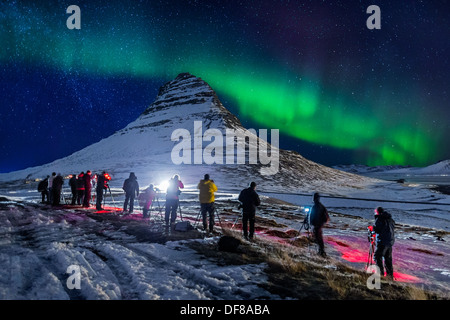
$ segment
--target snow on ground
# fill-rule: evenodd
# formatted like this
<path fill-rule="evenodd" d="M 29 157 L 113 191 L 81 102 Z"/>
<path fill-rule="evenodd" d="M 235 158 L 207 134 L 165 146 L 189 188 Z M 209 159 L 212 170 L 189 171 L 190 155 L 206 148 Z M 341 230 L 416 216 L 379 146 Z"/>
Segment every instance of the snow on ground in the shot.
<path fill-rule="evenodd" d="M 191 248 L 192 243 L 216 243 L 219 236 L 205 237 L 196 231 L 188 240 L 162 229 L 162 219 L 155 210 L 150 221 L 142 220 L 138 207 L 134 216 L 126 217 L 73 207 L 57 208 L 39 204 L 40 198 L 33 184 L 20 187 L 3 183 L 0 190 L 0 206 L 0 299 L 138 299 L 166 300 L 179 299 L 189 300 L 208 299 L 215 300 L 281 299 L 278 295 L 269 292 L 260 285 L 266 282 L 265 264 L 224 265 L 216 259 L 208 258 Z M 347 196 L 324 194 L 322 201 L 331 213 L 331 221 L 324 231 L 327 252 L 331 261 L 341 261 L 363 271 L 367 260 L 369 246 L 366 229 L 373 221 L 373 209 L 379 204 L 392 213 L 397 223 L 397 238 L 394 250 L 394 268 L 397 281 L 409 283 L 447 295 L 450 291 L 450 270 L 447 256 L 450 252 L 449 223 L 450 201 L 449 196 L 432 192 L 420 186 L 406 188 L 399 184 L 394 183 L 383 189 L 363 189 Z M 300 229 L 304 216 L 301 207 L 311 205 L 311 194 L 277 194 L 260 192 L 264 205 L 258 212 L 257 236 L 288 245 L 290 231 Z M 240 228 L 235 190 L 218 192 L 216 199 L 222 223 L 230 225 L 237 221 L 236 229 Z M 196 225 L 198 214 L 197 192 L 192 184 L 181 194 L 182 217 Z M 79 265 L 81 274 L 81 290 L 69 290 L 67 282 L 70 275 L 66 269 L 72 265 Z M 123 196 L 118 185 L 112 185 L 112 193 L 106 196 L 106 207 L 122 207 Z M 315 248 L 311 246 L 305 254 L 315 256 Z M 287 202 L 275 203 L 269 196 Z M 161 194 L 159 205 L 164 205 Z M 265 222 L 276 221 L 275 226 Z"/>
<path fill-rule="evenodd" d="M 258 287 L 258 283 L 264 282 L 265 278 L 263 270 L 266 265 L 221 266 L 200 256 L 193 250 L 184 245 L 185 240 L 167 242 L 163 244 L 137 241 L 136 237 L 128 234 L 125 225 L 117 229 L 107 220 L 99 222 L 73 209 L 51 209 L 46 206 L 22 206 L 12 202 L 8 203 L 2 202 L 0 229 L 1 238 L 0 249 L 1 270 L 0 275 L 0 299 L 75 299 L 79 298 L 92 300 L 103 299 L 181 299 L 185 300 L 206 299 L 254 299 L 261 297 L 276 299 L 277 297 Z M 68 277 L 67 268 L 72 265 L 79 265 L 81 270 L 81 290 L 69 290 L 67 284 Z M 207 238 L 193 241 L 214 241 Z M 137 219 L 140 224 L 144 224 L 143 220 Z"/>

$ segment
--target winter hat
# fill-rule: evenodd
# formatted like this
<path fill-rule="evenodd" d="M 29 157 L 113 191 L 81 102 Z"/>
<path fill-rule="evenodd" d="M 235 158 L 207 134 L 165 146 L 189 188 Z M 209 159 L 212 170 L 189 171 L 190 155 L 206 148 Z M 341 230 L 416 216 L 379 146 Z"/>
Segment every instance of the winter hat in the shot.
<path fill-rule="evenodd" d="M 381 215 L 381 214 L 385 212 L 383 208 L 382 207 L 378 207 L 373 211 L 375 212 L 375 216 Z"/>
<path fill-rule="evenodd" d="M 210 178 L 209 174 L 205 174 L 204 176 L 204 180 L 209 180 Z"/>
<path fill-rule="evenodd" d="M 316 192 L 316 193 L 313 194 L 313 201 L 315 202 L 320 200 L 320 194 Z"/>

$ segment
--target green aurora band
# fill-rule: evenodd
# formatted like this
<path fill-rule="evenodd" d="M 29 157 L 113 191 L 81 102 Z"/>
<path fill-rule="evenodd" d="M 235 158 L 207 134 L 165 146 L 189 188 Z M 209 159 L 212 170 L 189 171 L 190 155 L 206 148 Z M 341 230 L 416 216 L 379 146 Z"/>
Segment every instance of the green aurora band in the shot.
<path fill-rule="evenodd" d="M 39 65 L 64 71 L 68 74 L 100 74 L 106 77 L 123 76 L 170 79 L 180 72 L 189 72 L 204 79 L 219 93 L 236 102 L 242 117 L 251 119 L 265 128 L 279 129 L 281 133 L 312 143 L 342 149 L 347 149 L 355 154 L 355 161 L 369 165 L 390 165 L 395 164 L 426 165 L 435 160 L 438 147 L 444 140 L 444 130 L 433 127 L 432 116 L 424 112 L 419 104 L 409 103 L 406 112 L 401 114 L 391 113 L 389 106 L 390 98 L 387 93 L 372 91 L 353 97 L 350 89 L 346 92 L 323 84 L 323 80 L 312 73 L 298 74 L 272 62 L 265 64 L 254 62 L 253 57 L 259 53 L 250 48 L 233 49 L 231 42 L 227 53 L 215 48 L 223 48 L 225 43 L 231 41 L 225 35 L 205 41 L 200 32 L 189 36 L 179 30 L 165 33 L 166 43 L 157 34 L 147 30 L 157 30 L 150 22 L 142 17 L 133 19 L 132 26 L 125 16 L 119 17 L 113 15 L 101 24 L 87 23 L 92 18 L 88 13 L 83 16 L 83 26 L 81 30 L 68 30 L 65 26 L 66 15 L 52 15 L 50 20 L 46 11 L 33 8 L 26 15 L 17 8 L 7 7 L 0 19 L 0 41 L 2 45 L 0 61 L 11 63 L 12 57 L 15 62 Z M 402 96 L 409 101 L 420 101 L 417 93 L 402 92 Z"/>

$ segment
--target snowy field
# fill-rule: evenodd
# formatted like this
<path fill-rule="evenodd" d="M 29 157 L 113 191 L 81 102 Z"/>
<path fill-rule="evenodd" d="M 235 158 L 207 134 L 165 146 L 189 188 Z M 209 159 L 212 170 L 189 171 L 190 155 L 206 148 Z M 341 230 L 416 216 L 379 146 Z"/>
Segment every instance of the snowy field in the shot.
<path fill-rule="evenodd" d="M 77 207 L 57 208 L 41 204 L 34 183 L 23 185 L 1 183 L 0 194 L 0 299 L 82 299 L 95 300 L 112 299 L 135 300 L 222 300 L 283 299 L 276 294 L 264 289 L 266 264 L 225 265 L 216 259 L 206 257 L 195 250 L 194 246 L 217 243 L 220 234 L 207 236 L 195 230 L 187 237 L 178 233 L 162 228 L 162 217 L 158 214 L 156 201 L 151 220 L 143 220 L 139 206 L 132 216 L 124 217 L 116 215 L 124 200 L 118 183 L 112 183 L 111 192 L 106 198 L 106 205 L 113 213 L 82 209 Z M 450 291 L 450 269 L 448 265 L 450 196 L 432 192 L 420 185 L 408 186 L 392 183 L 383 188 L 359 190 L 345 196 L 324 194 L 322 201 L 331 213 L 331 223 L 323 230 L 331 266 L 338 260 L 363 271 L 367 259 L 368 245 L 365 228 L 373 222 L 373 209 L 380 205 L 391 212 L 397 224 L 397 239 L 394 249 L 394 267 L 397 281 L 409 283 L 447 295 Z M 275 226 L 259 226 L 256 236 L 280 243 L 286 240 L 275 233 L 300 229 L 304 217 L 302 207 L 311 205 L 311 194 L 285 194 L 260 192 L 264 205 L 257 214 L 266 221 L 276 221 Z M 232 225 L 238 216 L 236 190 L 218 192 L 216 199 L 223 224 Z M 198 214 L 197 192 L 193 185 L 187 184 L 181 198 L 182 217 L 196 226 Z M 80 289 L 69 289 L 68 281 L 70 274 L 68 267 L 79 266 L 81 283 Z M 306 255 L 315 256 L 315 248 L 308 248 Z M 269 197 L 285 201 L 275 205 Z M 159 195 L 159 205 L 164 206 L 163 195 Z M 66 183 L 65 195 L 69 196 Z M 216 220 L 217 231 L 221 229 Z"/>

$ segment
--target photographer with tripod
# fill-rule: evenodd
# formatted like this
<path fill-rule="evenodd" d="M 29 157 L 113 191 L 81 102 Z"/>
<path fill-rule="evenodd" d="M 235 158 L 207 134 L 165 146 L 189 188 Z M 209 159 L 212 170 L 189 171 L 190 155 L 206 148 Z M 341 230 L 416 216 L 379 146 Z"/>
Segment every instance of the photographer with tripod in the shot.
<path fill-rule="evenodd" d="M 166 195 L 165 212 L 165 219 L 166 225 L 169 225 L 169 217 L 171 223 L 174 223 L 176 219 L 178 206 L 179 206 L 179 196 L 181 193 L 180 189 L 184 188 L 184 184 L 179 179 L 179 175 L 174 175 L 172 179 L 169 182 Z"/>
<path fill-rule="evenodd" d="M 395 221 L 392 219 L 392 215 L 384 210 L 382 207 L 377 207 L 374 214 L 375 220 L 375 224 L 373 227 L 373 231 L 376 235 L 376 249 L 374 255 L 374 259 L 380 271 L 380 275 L 384 275 L 384 271 L 386 268 L 386 273 L 387 277 L 393 280 L 392 248 L 394 244 L 395 240 L 395 235 L 394 231 L 395 225 Z M 383 258 L 384 262 L 385 267 L 383 265 Z"/>
<path fill-rule="evenodd" d="M 310 214 L 310 223 L 313 228 L 313 233 L 316 241 L 319 247 L 318 254 L 322 256 L 322 257 L 326 257 L 326 254 L 324 248 L 323 232 L 322 231 L 324 224 L 329 221 L 329 217 L 328 212 L 324 205 L 320 201 L 320 197 L 319 193 L 314 193 L 313 198 L 314 205 L 311 209 Z"/>
<path fill-rule="evenodd" d="M 108 182 L 110 179 L 109 175 L 104 171 L 101 174 L 97 175 L 96 195 L 96 209 L 98 210 L 102 210 L 102 205 L 104 194 L 104 193 L 108 188 Z"/>
<path fill-rule="evenodd" d="M 205 174 L 204 179 L 200 181 L 197 187 L 199 190 L 199 202 L 200 200 L 202 219 L 203 223 L 203 227 L 206 232 L 207 228 L 207 218 L 206 214 L 209 213 L 209 232 L 213 232 L 214 224 L 215 224 L 214 219 L 214 213 L 215 209 L 214 204 L 215 199 L 214 194 L 218 189 L 213 180 L 210 180 L 209 174 Z"/>
<path fill-rule="evenodd" d="M 242 205 L 243 213 L 242 219 L 243 223 L 242 228 L 243 226 L 243 235 L 246 240 L 252 240 L 254 235 L 255 227 L 255 223 L 256 207 L 261 204 L 259 196 L 256 191 L 256 182 L 251 182 L 248 188 L 241 191 L 238 198 Z"/>
<path fill-rule="evenodd" d="M 149 187 L 139 194 L 138 200 L 139 204 L 142 208 L 143 213 L 143 217 L 144 219 L 149 217 L 149 211 L 153 201 L 156 196 L 156 192 L 153 184 L 150 184 Z"/>

